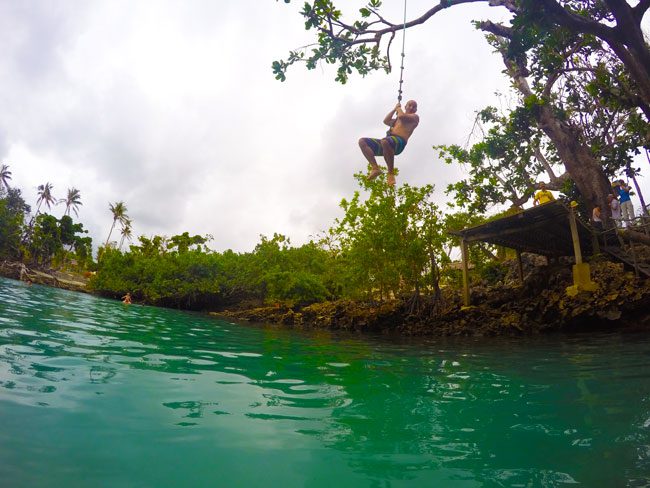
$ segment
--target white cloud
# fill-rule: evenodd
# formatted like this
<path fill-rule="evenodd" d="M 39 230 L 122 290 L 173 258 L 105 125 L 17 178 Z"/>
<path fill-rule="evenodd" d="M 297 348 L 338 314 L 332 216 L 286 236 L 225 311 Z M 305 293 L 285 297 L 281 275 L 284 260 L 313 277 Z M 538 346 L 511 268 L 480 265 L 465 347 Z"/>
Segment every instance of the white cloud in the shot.
<path fill-rule="evenodd" d="M 15 185 L 22 188 L 29 204 L 36 200 L 36 185 L 53 182 L 56 195 L 63 197 L 68 186 L 80 189 L 82 198 L 81 219 L 97 244 L 103 243 L 112 222 L 107 203 L 124 200 L 134 221 L 134 235 L 190 233 L 214 235 L 214 249 L 251 250 L 261 234 L 283 233 L 298 244 L 331 225 L 340 212 L 337 204 L 357 187 L 352 175 L 366 167 L 357 145 L 357 138 L 382 134 L 382 118 L 395 103 L 399 72 L 352 78 L 346 86 L 335 83 L 332 66 L 321 66 L 311 72 L 295 66 L 284 84 L 273 79 L 271 61 L 286 56 L 289 50 L 313 41 L 313 33 L 304 32 L 299 3 L 246 0 L 236 2 L 143 0 L 135 3 L 123 0 L 77 2 L 62 0 L 52 4 L 7 2 L 0 5 L 0 40 L 4 48 L 0 61 L 2 109 L 0 116 L 0 159 L 11 166 Z M 460 175 L 460 170 L 440 163 L 431 145 L 464 142 L 472 126 L 474 111 L 494 101 L 495 90 L 508 90 L 500 62 L 469 20 L 495 16 L 497 9 L 472 5 L 448 10 L 418 28 L 409 30 L 406 39 L 405 97 L 418 99 L 422 123 L 397 163 L 401 181 L 413 184 L 436 183 L 438 201 L 445 202 L 444 187 Z M 429 0 L 409 0 L 409 18 L 432 6 Z M 403 3 L 387 4 L 391 18 L 401 19 Z"/>

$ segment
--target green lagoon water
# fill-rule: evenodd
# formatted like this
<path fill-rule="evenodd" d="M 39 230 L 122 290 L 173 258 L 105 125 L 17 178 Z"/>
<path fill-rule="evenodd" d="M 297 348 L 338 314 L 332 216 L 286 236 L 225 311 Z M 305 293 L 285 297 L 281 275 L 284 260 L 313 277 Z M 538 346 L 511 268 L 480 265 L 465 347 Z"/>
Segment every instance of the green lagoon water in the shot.
<path fill-rule="evenodd" d="M 200 315 L 121 303 L 70 292 L 0 279 L 0 487 L 490 487 L 579 486 L 594 487 L 650 486 L 650 339 L 645 335 L 602 334 L 524 339 L 440 340 L 401 340 L 285 330 L 270 326 L 237 325 Z"/>

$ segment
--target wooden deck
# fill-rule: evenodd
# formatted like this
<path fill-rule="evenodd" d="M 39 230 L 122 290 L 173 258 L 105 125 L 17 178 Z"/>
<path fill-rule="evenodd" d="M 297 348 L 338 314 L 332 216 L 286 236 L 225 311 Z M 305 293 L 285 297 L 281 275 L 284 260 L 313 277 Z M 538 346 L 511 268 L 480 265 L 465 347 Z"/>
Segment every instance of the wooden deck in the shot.
<path fill-rule="evenodd" d="M 479 225 L 450 233 L 461 238 L 468 244 L 479 241 L 506 247 L 522 252 L 529 252 L 551 257 L 568 256 L 574 256 L 574 250 L 569 221 L 570 207 L 561 201 L 555 201 L 524 210 L 518 213 Z M 594 239 L 590 226 L 576 218 L 580 245 L 583 253 L 588 255 L 593 253 Z"/>

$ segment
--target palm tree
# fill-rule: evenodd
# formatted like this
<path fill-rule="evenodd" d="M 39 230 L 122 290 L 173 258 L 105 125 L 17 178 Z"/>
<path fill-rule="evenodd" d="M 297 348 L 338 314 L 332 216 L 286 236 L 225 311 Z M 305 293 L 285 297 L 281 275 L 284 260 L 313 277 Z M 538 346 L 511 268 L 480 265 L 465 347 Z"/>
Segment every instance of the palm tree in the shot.
<path fill-rule="evenodd" d="M 82 204 L 80 200 L 80 191 L 74 187 L 68 189 L 67 198 L 59 200 L 59 203 L 65 203 L 66 209 L 64 215 L 70 215 L 70 210 L 72 209 L 78 218 L 78 212 L 77 208 Z"/>
<path fill-rule="evenodd" d="M 121 237 L 122 235 L 120 242 L 119 247 L 120 251 L 125 240 L 131 241 L 132 235 L 132 223 L 131 219 L 127 218 L 125 222 L 123 224 L 121 230 Z"/>
<path fill-rule="evenodd" d="M 105 245 L 107 247 L 113 230 L 115 225 L 118 221 L 123 225 L 129 220 L 127 213 L 127 209 L 124 203 L 121 201 L 114 204 L 109 203 L 109 208 L 113 216 L 113 222 L 108 236 Z"/>
<path fill-rule="evenodd" d="M 11 178 L 12 172 L 8 170 L 9 166 L 5 164 L 0 165 L 0 188 L 4 186 L 4 188 L 8 191 L 10 187 L 9 186 L 8 182 Z"/>
<path fill-rule="evenodd" d="M 55 198 L 52 193 L 53 185 L 48 182 L 46 184 L 38 186 L 38 194 L 36 215 L 38 215 L 40 208 L 41 204 L 45 203 L 50 211 L 52 205 L 57 203 Z"/>

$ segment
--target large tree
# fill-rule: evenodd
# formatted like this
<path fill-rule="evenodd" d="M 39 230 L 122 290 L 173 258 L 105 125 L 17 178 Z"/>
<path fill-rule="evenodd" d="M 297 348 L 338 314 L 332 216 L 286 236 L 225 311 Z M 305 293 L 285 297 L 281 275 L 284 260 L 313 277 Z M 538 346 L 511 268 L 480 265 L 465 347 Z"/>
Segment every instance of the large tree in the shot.
<path fill-rule="evenodd" d="M 328 63 L 338 63 L 337 80 L 345 82 L 352 70 L 364 75 L 373 70 L 391 68 L 390 55 L 390 46 L 395 34 L 404 27 L 409 28 L 423 24 L 447 8 L 469 3 L 485 3 L 493 7 L 504 7 L 513 13 L 512 27 L 517 31 L 519 40 L 525 43 L 529 41 L 531 32 L 562 27 L 576 34 L 588 34 L 597 37 L 609 45 L 625 66 L 638 88 L 639 103 L 645 104 L 646 117 L 650 118 L 650 62 L 650 47 L 645 40 L 640 22 L 650 6 L 650 0 L 641 0 L 633 7 L 625 0 L 448 0 L 432 1 L 432 7 L 407 21 L 389 21 L 380 14 L 382 0 L 370 0 L 367 6 L 359 10 L 360 18 L 352 22 L 344 21 L 342 11 L 337 8 L 332 0 L 314 0 L 305 3 L 302 11 L 306 29 L 317 29 L 319 43 L 306 54 L 307 48 L 290 52 L 289 59 L 273 63 L 273 68 L 278 79 L 284 79 L 287 67 L 295 62 L 304 61 L 309 69 L 313 69 L 321 59 Z"/>
<path fill-rule="evenodd" d="M 288 66 L 302 60 L 312 70 L 320 60 L 338 65 L 337 80 L 344 83 L 354 70 L 363 75 L 372 70 L 391 69 L 390 48 L 395 36 L 404 26 L 408 29 L 423 23 L 447 8 L 466 3 L 484 2 L 496 7 L 505 7 L 513 14 L 509 25 L 487 21 L 475 22 L 476 26 L 485 32 L 502 57 L 514 88 L 519 92 L 521 107 L 526 110 L 529 121 L 552 143 L 554 152 L 564 165 L 568 174 L 590 206 L 599 203 L 603 206 L 610 188 L 601 155 L 594 152 L 591 140 L 585 137 L 585 126 L 561 106 L 561 95 L 569 90 L 577 93 L 584 88 L 567 83 L 569 73 L 584 69 L 595 70 L 595 66 L 575 69 L 569 66 L 573 54 L 589 45 L 593 53 L 609 51 L 614 54 L 610 64 L 622 67 L 624 73 L 616 81 L 625 80 L 608 93 L 622 103 L 630 104 L 641 109 L 649 119 L 648 100 L 642 86 L 650 79 L 639 66 L 649 67 L 643 61 L 649 50 L 640 31 L 640 19 L 650 5 L 650 1 L 642 1 L 632 8 L 623 0 L 597 1 L 551 1 L 537 2 L 530 0 L 443 0 L 412 20 L 391 22 L 380 14 L 381 1 L 371 0 L 365 8 L 360 9 L 360 18 L 352 22 L 344 21 L 342 12 L 329 0 L 317 0 L 305 4 L 302 14 L 306 20 L 306 28 L 318 30 L 316 47 L 291 52 L 287 60 L 274 62 L 273 69 L 278 79 L 283 80 Z M 641 121 L 636 130 L 644 135 L 648 133 L 647 122 Z M 600 97 L 603 93 L 596 93 L 591 98 Z"/>
<path fill-rule="evenodd" d="M 521 0 L 519 10 L 522 18 L 528 26 L 538 27 L 561 26 L 572 32 L 595 36 L 608 44 L 625 66 L 631 78 L 636 84 L 639 104 L 650 121 L 650 47 L 646 41 L 641 26 L 641 22 L 650 5 L 650 0 L 640 0 L 633 6 L 626 0 Z"/>

